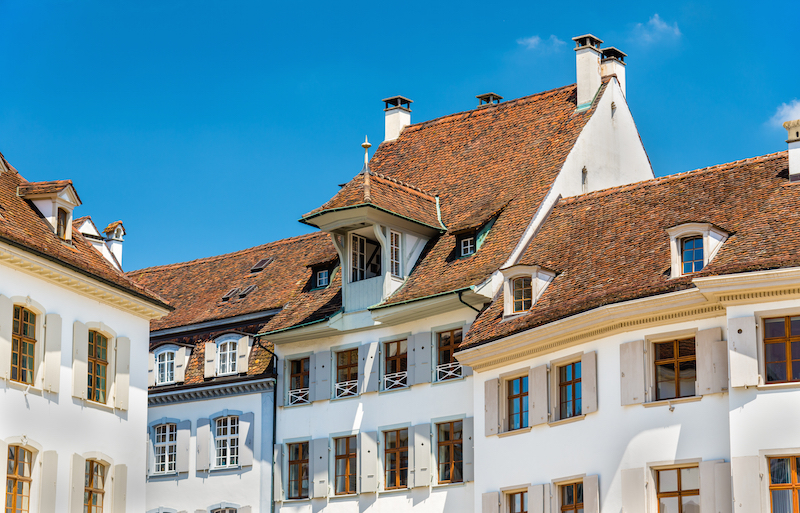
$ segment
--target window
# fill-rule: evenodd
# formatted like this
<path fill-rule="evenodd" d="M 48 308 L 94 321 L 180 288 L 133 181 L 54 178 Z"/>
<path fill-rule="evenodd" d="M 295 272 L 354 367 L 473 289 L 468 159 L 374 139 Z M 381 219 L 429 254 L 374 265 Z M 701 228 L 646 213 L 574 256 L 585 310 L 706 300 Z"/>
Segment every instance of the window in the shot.
<path fill-rule="evenodd" d="M 215 440 L 216 456 L 215 466 L 218 468 L 238 466 L 239 461 L 238 457 L 239 441 L 239 420 L 238 415 L 216 418 Z"/>
<path fill-rule="evenodd" d="M 781 458 L 769 458 L 770 476 L 769 487 L 770 495 L 771 513 L 795 513 L 800 502 L 800 482 L 797 471 L 800 466 L 800 458 L 794 457 L 785 457 Z"/>
<path fill-rule="evenodd" d="M 219 509 L 215 509 L 212 513 L 237 513 L 237 510 L 234 508 L 223 508 Z"/>
<path fill-rule="evenodd" d="M 22 383 L 33 384 L 34 376 L 34 360 L 35 332 L 36 314 L 23 307 L 14 305 L 13 318 L 12 345 L 11 372 L 11 379 Z"/>
<path fill-rule="evenodd" d="M 5 501 L 5 513 L 28 513 L 30 497 L 32 456 L 32 452 L 18 446 L 9 445 L 7 459 L 7 479 Z"/>
<path fill-rule="evenodd" d="M 155 473 L 168 473 L 176 471 L 177 439 L 177 424 L 163 424 L 155 427 L 155 441 L 154 445 L 155 459 Z"/>
<path fill-rule="evenodd" d="M 357 452 L 355 435 L 349 437 L 339 438 L 334 440 L 335 446 L 335 495 L 356 494 L 356 471 L 357 467 L 356 462 Z"/>
<path fill-rule="evenodd" d="M 358 349 L 354 349 L 336 353 L 337 363 L 337 376 L 335 388 L 335 398 L 354 396 L 357 395 L 358 363 Z"/>
<path fill-rule="evenodd" d="M 529 310 L 532 305 L 532 292 L 531 277 L 521 277 L 513 280 L 513 302 L 514 300 L 513 310 L 515 313 Z"/>
<path fill-rule="evenodd" d="M 107 356 L 108 350 L 108 338 L 96 331 L 89 331 L 87 391 L 87 398 L 96 402 L 105 404 L 107 391 L 107 372 L 108 360 Z"/>
<path fill-rule="evenodd" d="M 385 342 L 384 349 L 385 358 L 384 365 L 384 389 L 387 390 L 405 387 L 407 386 L 407 340 Z"/>
<path fill-rule="evenodd" d="M 316 272 L 316 287 L 319 288 L 327 287 L 329 283 L 329 270 L 320 270 Z"/>
<path fill-rule="evenodd" d="M 398 277 L 401 277 L 401 234 L 392 230 L 390 233 L 390 264 L 391 274 Z"/>
<path fill-rule="evenodd" d="M 699 470 L 696 466 L 689 468 L 681 468 L 657 471 L 657 485 L 658 513 L 700 513 L 700 500 L 699 491 L 700 483 Z"/>
<path fill-rule="evenodd" d="M 437 425 L 438 437 L 438 483 L 455 483 L 463 481 L 463 421 L 458 421 L 446 422 Z"/>
<path fill-rule="evenodd" d="M 309 446 L 308 442 L 289 444 L 289 480 L 288 499 L 300 499 L 309 497 Z"/>
<path fill-rule="evenodd" d="M 157 355 L 156 359 L 157 371 L 157 384 L 165 384 L 174 382 L 174 375 L 175 355 L 175 351 L 163 351 Z"/>
<path fill-rule="evenodd" d="M 217 360 L 218 364 L 217 374 L 220 375 L 231 374 L 236 373 L 237 369 L 236 361 L 238 340 L 230 340 L 228 341 L 224 341 L 219 343 L 217 348 L 218 354 Z"/>
<path fill-rule="evenodd" d="M 56 229 L 57 236 L 63 240 L 66 240 L 67 236 L 68 214 L 66 210 L 58 207 L 57 216 L 57 231 Z"/>
<path fill-rule="evenodd" d="M 766 383 L 775 383 L 800 381 L 800 317 L 784 317 L 780 318 L 764 319 L 764 330 L 766 377 Z"/>
<path fill-rule="evenodd" d="M 508 388 L 508 431 L 524 428 L 528 426 L 528 375 L 508 380 L 507 384 Z"/>
<path fill-rule="evenodd" d="M 290 361 L 290 377 L 289 400 L 289 405 L 302 404 L 310 403 L 309 390 L 309 380 L 310 358 L 304 358 L 302 359 Z"/>
<path fill-rule="evenodd" d="M 581 360 L 558 368 L 559 404 L 559 419 L 564 419 L 576 416 L 582 414 L 581 393 Z"/>
<path fill-rule="evenodd" d="M 528 494 L 524 491 L 519 492 L 509 493 L 507 496 L 509 507 L 508 509 L 509 513 L 528 513 Z"/>
<path fill-rule="evenodd" d="M 654 343 L 656 394 L 656 400 L 661 400 L 695 396 L 696 371 L 695 338 Z"/>
<path fill-rule="evenodd" d="M 408 429 L 402 429 L 384 432 L 385 449 L 384 454 L 385 478 L 385 489 L 392 489 L 403 488 L 407 486 L 408 468 Z"/>
<path fill-rule="evenodd" d="M 442 381 L 450 379 L 462 378 L 462 369 L 460 364 L 455 358 L 455 353 L 462 340 L 462 328 L 437 333 L 437 362 L 436 377 L 437 381 Z"/>
<path fill-rule="evenodd" d="M 354 282 L 366 279 L 366 238 L 352 233 L 351 240 L 351 281 Z"/>
<path fill-rule="evenodd" d="M 460 239 L 460 256 L 462 257 L 467 256 L 473 254 L 476 250 L 475 237 L 471 235 L 470 236 L 466 236 Z"/>
<path fill-rule="evenodd" d="M 697 236 L 695 237 L 688 237 L 681 240 L 681 251 L 682 273 L 687 274 L 698 272 L 703 269 L 704 264 L 703 241 L 703 237 Z"/>
<path fill-rule="evenodd" d="M 92 460 L 87 460 L 85 464 L 84 513 L 102 513 L 103 509 L 103 505 L 105 481 L 105 467 L 99 462 Z"/>
<path fill-rule="evenodd" d="M 583 513 L 584 509 L 583 498 L 583 486 L 582 482 L 578 482 L 560 486 L 561 500 L 561 511 L 566 512 Z"/>

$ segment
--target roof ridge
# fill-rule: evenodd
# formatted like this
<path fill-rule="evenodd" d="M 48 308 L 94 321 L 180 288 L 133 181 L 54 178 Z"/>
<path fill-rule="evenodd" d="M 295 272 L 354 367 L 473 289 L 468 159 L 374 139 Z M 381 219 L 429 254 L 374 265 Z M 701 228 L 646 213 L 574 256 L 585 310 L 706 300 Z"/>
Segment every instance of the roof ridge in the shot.
<path fill-rule="evenodd" d="M 377 173 L 370 170 L 369 174 L 376 177 L 395 183 L 403 187 L 409 188 L 416 192 L 429 196 L 433 200 L 436 196 L 420 188 L 411 184 L 380 173 Z"/>

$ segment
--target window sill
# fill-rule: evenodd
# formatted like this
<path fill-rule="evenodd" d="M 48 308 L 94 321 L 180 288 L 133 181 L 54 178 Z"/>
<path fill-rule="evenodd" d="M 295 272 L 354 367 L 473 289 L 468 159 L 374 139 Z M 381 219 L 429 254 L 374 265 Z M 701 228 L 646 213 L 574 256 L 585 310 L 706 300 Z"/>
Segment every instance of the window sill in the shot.
<path fill-rule="evenodd" d="M 288 404 L 288 403 L 282 406 L 288 408 L 293 408 L 307 406 L 311 405 L 313 403 L 310 401 L 308 402 L 298 403 L 292 404 Z"/>
<path fill-rule="evenodd" d="M 467 376 L 462 375 L 461 377 L 457 378 L 453 378 L 442 380 L 434 381 L 430 384 L 434 385 L 443 384 L 453 382 L 461 382 L 465 380 Z"/>
<path fill-rule="evenodd" d="M 785 383 L 762 384 L 755 386 L 759 390 L 770 390 L 791 389 L 800 388 L 800 382 L 789 382 Z M 796 183 L 800 184 L 800 182 Z"/>
<path fill-rule="evenodd" d="M 98 409 L 107 411 L 112 413 L 116 411 L 116 408 L 107 404 L 94 401 L 88 399 L 76 398 L 80 400 L 84 406 L 89 407 L 93 407 Z"/>
<path fill-rule="evenodd" d="M 177 477 L 179 473 L 176 471 L 171 471 L 173 472 L 155 473 L 149 474 L 148 477 L 150 479 L 162 479 L 173 478 Z"/>
<path fill-rule="evenodd" d="M 410 489 L 412 488 L 405 487 L 399 487 L 401 488 L 397 488 L 385 489 L 380 491 L 380 494 L 385 494 L 406 493 L 412 490 Z"/>
<path fill-rule="evenodd" d="M 652 407 L 667 406 L 671 406 L 677 404 L 695 402 L 702 400 L 702 395 L 698 396 L 695 396 L 680 398 L 666 400 L 662 400 L 642 403 L 644 407 L 648 408 Z"/>
<path fill-rule="evenodd" d="M 549 427 L 553 427 L 574 422 L 583 420 L 586 416 L 586 414 L 581 414 L 583 415 L 578 415 L 571 417 L 554 421 L 548 422 Z"/>
<path fill-rule="evenodd" d="M 276 500 L 276 502 L 291 503 L 302 503 L 310 501 L 310 497 L 305 497 L 307 498 L 301 498 L 283 499 L 282 501 Z"/>
<path fill-rule="evenodd" d="M 382 394 L 385 393 L 389 393 L 401 391 L 410 390 L 411 386 L 407 385 L 402 387 L 397 387 L 389 389 L 383 389 L 378 392 Z"/>
<path fill-rule="evenodd" d="M 232 465 L 234 466 L 214 467 L 209 468 L 209 472 L 217 472 L 235 470 L 239 470 L 243 468 L 242 466 L 238 465 Z"/>
<path fill-rule="evenodd" d="M 16 381 L 10 379 L 6 379 L 7 386 L 21 391 L 25 394 L 27 394 L 32 392 L 38 395 L 42 395 L 44 390 L 33 385 Z"/>
<path fill-rule="evenodd" d="M 334 494 L 329 496 L 329 500 L 348 499 L 358 498 L 358 493 L 349 493 L 347 494 Z"/>
<path fill-rule="evenodd" d="M 360 397 L 360 394 L 354 394 L 356 395 L 351 395 L 340 397 L 333 397 L 329 400 L 331 401 L 344 401 L 348 400 L 357 399 Z"/>
<path fill-rule="evenodd" d="M 436 483 L 431 485 L 435 489 L 441 489 L 457 487 L 462 487 L 466 485 L 466 483 L 462 481 L 463 482 L 443 483 Z"/>
<path fill-rule="evenodd" d="M 497 436 L 502 438 L 504 437 L 511 436 L 519 434 L 526 433 L 530 432 L 532 429 L 532 425 L 527 427 L 513 430 L 509 431 L 500 432 Z"/>

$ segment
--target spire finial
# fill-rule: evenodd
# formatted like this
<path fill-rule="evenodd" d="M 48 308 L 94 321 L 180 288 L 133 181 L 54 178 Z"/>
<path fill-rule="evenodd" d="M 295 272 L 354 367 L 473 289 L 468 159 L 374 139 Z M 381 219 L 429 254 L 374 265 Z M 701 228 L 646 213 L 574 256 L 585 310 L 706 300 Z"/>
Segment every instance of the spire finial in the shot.
<path fill-rule="evenodd" d="M 365 154 L 364 158 L 365 166 L 368 162 L 368 151 L 371 146 L 372 146 L 369 142 L 367 136 L 365 136 L 365 142 L 361 145 L 364 149 L 365 150 Z"/>

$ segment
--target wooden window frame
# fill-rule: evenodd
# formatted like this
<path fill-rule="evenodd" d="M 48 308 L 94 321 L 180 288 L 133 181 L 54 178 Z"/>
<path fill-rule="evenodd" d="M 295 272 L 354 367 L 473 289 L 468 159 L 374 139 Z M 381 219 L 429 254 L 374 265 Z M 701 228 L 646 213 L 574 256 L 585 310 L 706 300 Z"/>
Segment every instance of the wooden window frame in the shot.
<path fill-rule="evenodd" d="M 335 495 L 342 495 L 357 494 L 357 438 L 354 434 L 350 436 L 334 438 L 335 461 L 334 462 L 334 491 Z M 345 468 L 344 474 L 339 474 L 339 461 L 345 460 Z M 339 454 L 339 442 L 344 440 L 345 450 L 344 454 Z M 345 486 L 344 490 L 339 491 L 338 484 L 340 478 L 344 480 Z"/>
<path fill-rule="evenodd" d="M 800 335 L 796 336 L 791 336 L 791 318 L 800 318 L 797 314 L 788 316 L 772 317 L 762 319 L 763 327 L 764 374 L 764 384 L 795 383 L 800 382 L 800 379 L 794 380 L 792 370 L 792 363 L 796 362 L 800 363 L 798 359 L 792 359 L 792 350 L 791 352 L 792 343 L 800 342 Z M 787 380 L 768 380 L 768 364 L 780 362 L 785 362 Z M 767 346 L 775 343 L 784 343 L 784 356 L 785 360 L 779 360 L 775 362 L 767 362 Z M 784 337 L 773 337 L 767 338 L 766 326 L 768 322 L 777 319 L 784 319 Z"/>
<path fill-rule="evenodd" d="M 463 338 L 463 327 L 459 327 L 453 329 L 440 331 L 436 333 L 437 341 L 437 364 L 436 381 L 444 381 L 463 377 L 463 371 L 459 363 L 455 357 L 455 353 Z M 450 340 L 443 345 L 443 336 L 448 335 Z M 438 368 L 441 366 L 447 366 L 441 373 Z M 454 368 L 457 363 L 459 368 Z"/>
<path fill-rule="evenodd" d="M 408 371 L 408 342 L 406 338 L 401 340 L 397 340 L 385 342 L 383 347 L 384 355 L 384 376 Z M 384 389 L 388 390 L 393 389 L 408 387 L 408 380 L 406 374 L 406 380 L 400 379 L 393 384 L 384 384 Z M 392 356 L 391 351 L 392 347 L 396 349 L 396 354 Z M 403 351 L 403 343 L 405 343 L 405 351 Z"/>
<path fill-rule="evenodd" d="M 697 496 L 699 501 L 700 492 L 699 488 L 695 489 L 683 490 L 681 480 L 681 470 L 685 469 L 698 468 L 697 466 L 684 466 L 682 467 L 665 468 L 655 470 L 655 480 L 656 502 L 657 506 L 656 509 L 657 513 L 662 513 L 661 508 L 660 499 L 665 498 L 674 497 L 678 498 L 678 513 L 682 513 L 683 505 L 681 499 L 683 497 L 690 497 Z M 677 491 L 671 492 L 660 492 L 660 472 L 677 471 Z"/>
<path fill-rule="evenodd" d="M 158 353 L 156 356 L 156 384 L 161 385 L 173 383 L 175 382 L 175 362 L 176 352 L 171 350 L 166 350 Z M 169 354 L 172 359 L 167 359 Z M 161 360 L 163 356 L 164 361 Z M 162 374 L 164 377 L 162 380 Z M 163 374 L 162 371 L 162 366 L 163 368 Z"/>
<path fill-rule="evenodd" d="M 102 513 L 103 509 L 103 504 L 105 497 L 105 485 L 108 478 L 107 473 L 107 467 L 98 461 L 89 459 L 85 462 L 84 501 L 84 508 L 91 513 Z M 97 486 L 95 469 L 103 469 L 99 473 L 102 480 L 99 487 Z M 92 506 L 94 496 L 98 498 L 96 506 Z"/>
<path fill-rule="evenodd" d="M 390 229 L 390 271 L 393 276 L 398 277 L 402 277 L 402 255 L 401 251 L 402 245 L 401 233 Z"/>
<path fill-rule="evenodd" d="M 530 383 L 528 382 L 529 376 L 527 374 L 519 376 L 513 377 L 506 379 L 506 385 L 507 431 L 514 431 L 520 429 L 524 429 L 530 426 L 530 418 L 525 422 L 525 413 L 529 414 L 529 409 L 528 405 L 529 399 L 529 391 Z M 520 381 L 520 394 L 513 394 L 513 385 L 515 381 Z M 517 415 L 519 416 L 519 427 L 512 427 L 512 418 Z M 520 405 L 518 414 L 513 413 L 513 405 L 515 401 L 519 401 Z"/>
<path fill-rule="evenodd" d="M 437 440 L 437 452 L 436 452 L 438 471 L 438 484 L 459 483 L 463 482 L 463 419 L 461 420 L 449 421 L 436 424 Z M 447 462 L 442 463 L 442 448 L 448 454 Z M 445 427 L 449 436 L 443 441 L 442 431 Z M 442 477 L 445 473 L 443 469 L 447 470 L 451 479 L 443 479 Z M 456 459 L 457 452 L 461 452 L 461 460 Z M 456 470 L 461 478 L 455 479 Z M 460 433 L 460 438 L 455 438 L 455 433 Z M 460 429 L 456 430 L 456 424 L 460 424 Z"/>
<path fill-rule="evenodd" d="M 400 428 L 402 429 L 388 430 L 383 432 L 384 450 L 384 490 L 408 488 L 409 458 L 409 428 Z M 394 434 L 397 440 L 397 446 L 393 448 L 389 448 L 388 435 Z M 389 469 L 389 460 L 391 455 L 395 455 L 397 466 L 393 469 Z M 395 472 L 395 479 L 393 483 L 390 483 L 389 476 L 391 472 Z M 401 446 L 400 442 L 403 432 L 405 432 L 405 446 Z M 406 467 L 402 466 L 403 456 L 405 459 Z M 403 478 L 403 470 L 405 470 L 405 478 Z"/>
<path fill-rule="evenodd" d="M 239 443 L 240 427 L 239 418 L 236 414 L 214 418 L 214 468 L 236 468 L 240 466 L 239 457 Z"/>
<path fill-rule="evenodd" d="M 696 273 L 702 271 L 705 267 L 705 237 L 702 235 L 688 235 L 679 240 L 680 255 L 681 275 L 683 276 Z M 687 251 L 695 252 L 699 249 L 694 247 L 688 250 L 685 248 L 685 244 L 690 241 L 695 241 L 700 240 L 701 247 L 699 248 L 701 253 L 699 263 L 700 261 L 700 269 L 695 269 L 698 258 L 693 258 L 690 260 L 686 260 Z M 686 263 L 690 263 L 692 270 L 690 271 L 686 271 Z"/>
<path fill-rule="evenodd" d="M 155 436 L 153 445 L 154 445 L 155 466 L 154 471 L 155 474 L 169 474 L 177 472 L 177 424 L 173 423 L 167 423 L 154 426 L 154 432 Z M 158 460 L 163 456 L 163 461 Z"/>
<path fill-rule="evenodd" d="M 695 361 L 695 382 L 697 378 L 697 369 L 696 360 L 697 356 L 696 345 L 696 340 L 694 336 L 691 337 L 684 337 L 668 340 L 653 341 L 651 345 L 653 352 L 653 391 L 656 401 L 670 400 L 697 396 L 696 384 L 694 394 L 690 395 L 681 395 L 680 390 L 680 363 Z M 672 363 L 675 374 L 675 397 L 660 397 L 659 390 L 658 369 L 659 365 L 664 365 Z M 673 343 L 673 358 L 657 359 L 656 345 Z M 695 343 L 695 352 L 691 355 L 681 357 L 679 352 L 680 348 L 680 343 L 690 340 Z"/>
<path fill-rule="evenodd" d="M 310 360 L 309 356 L 304 358 L 295 359 L 289 361 L 290 373 L 290 377 L 289 390 L 301 390 L 299 389 L 309 388 L 310 384 Z M 304 386 L 295 387 L 295 379 L 302 381 L 301 382 Z M 299 366 L 299 372 L 296 372 L 295 366 Z"/>
<path fill-rule="evenodd" d="M 217 376 L 232 375 L 237 373 L 238 344 L 238 340 L 234 340 L 222 340 L 217 343 Z M 223 362 L 223 355 L 227 356 Z"/>
<path fill-rule="evenodd" d="M 561 484 L 558 487 L 560 512 L 571 512 L 576 513 L 580 510 L 584 510 L 584 503 L 585 499 L 583 496 L 583 481 L 577 481 L 577 482 Z M 569 488 L 573 489 L 574 504 L 565 504 L 564 495 L 565 491 Z M 578 495 L 578 487 L 580 487 L 580 494 L 583 501 L 579 502 L 577 501 Z"/>
<path fill-rule="evenodd" d="M 528 504 L 529 499 L 527 490 L 522 491 L 508 492 L 505 497 L 508 507 L 507 509 L 508 513 L 528 513 Z M 519 496 L 520 508 L 515 510 L 515 498 Z"/>
<path fill-rule="evenodd" d="M 559 409 L 558 416 L 559 420 L 565 419 L 582 415 L 582 361 L 581 359 L 556 366 L 557 373 L 558 397 L 558 405 Z M 572 379 L 568 380 L 562 380 L 562 369 L 567 369 L 572 368 Z M 568 390 L 571 385 L 571 397 L 565 401 L 562 391 Z M 580 402 L 581 407 L 577 409 L 576 404 Z M 578 387 L 580 387 L 580 396 L 577 395 Z M 566 411 L 564 404 L 568 405 Z M 579 371 L 576 373 L 576 367 Z"/>
<path fill-rule="evenodd" d="M 31 310 L 20 305 L 14 305 L 13 309 L 12 330 L 12 346 L 10 380 L 29 385 L 34 385 L 36 360 L 36 324 L 37 314 Z M 26 363 L 30 363 L 30 368 L 27 367 Z M 25 375 L 27 379 L 22 378 L 23 373 Z"/>
<path fill-rule="evenodd" d="M 340 383 L 358 380 L 358 349 L 356 348 L 336 352 L 336 383 Z M 348 355 L 348 364 L 343 364 L 340 362 L 339 355 L 347 353 Z M 339 379 L 339 375 L 340 371 L 345 371 L 348 379 Z M 355 362 L 353 363 L 352 355 L 355 355 Z"/>
<path fill-rule="evenodd" d="M 56 234 L 59 238 L 63 240 L 67 240 L 68 224 L 69 214 L 67 210 L 58 206 L 57 211 L 57 219 Z"/>
<path fill-rule="evenodd" d="M 7 475 L 6 479 L 4 496 L 5 498 L 3 512 L 8 506 L 12 512 L 29 513 L 30 509 L 30 502 L 32 483 L 33 459 L 33 452 L 19 445 L 9 445 L 6 460 Z M 16 503 L 18 498 L 27 499 L 28 508 L 24 508 Z M 18 493 L 18 488 L 22 485 L 22 493 Z M 24 490 L 27 482 L 27 495 L 25 495 Z M 23 471 L 20 474 L 20 465 Z"/>
<path fill-rule="evenodd" d="M 311 482 L 311 478 L 309 474 L 309 442 L 288 443 L 288 462 L 287 497 L 290 499 L 305 499 L 309 498 L 309 491 Z M 299 445 L 299 459 L 292 460 L 292 448 Z M 292 480 L 292 468 L 297 467 L 298 480 Z M 292 484 L 297 481 L 297 489 L 298 493 L 295 495 L 292 494 Z M 304 468 L 306 479 L 306 489 L 304 494 L 302 483 L 303 483 Z"/>
<path fill-rule="evenodd" d="M 529 311 L 533 305 L 533 281 L 531 276 L 519 276 L 510 280 L 511 284 L 511 296 L 513 301 L 513 305 L 512 309 L 513 313 L 519 313 Z M 517 293 L 518 289 L 521 293 L 521 298 L 517 300 Z"/>
<path fill-rule="evenodd" d="M 353 233 L 351 233 L 350 243 L 351 247 L 351 260 L 350 264 L 351 270 L 351 282 L 361 281 L 366 279 L 367 267 L 367 240 L 364 236 Z"/>
<path fill-rule="evenodd" d="M 108 400 L 109 385 L 108 380 L 109 353 L 112 349 L 110 344 L 111 338 L 100 332 L 95 330 L 90 330 L 88 336 L 88 346 L 87 353 L 88 357 L 87 374 L 87 399 L 101 404 L 106 404 Z M 105 358 L 99 355 L 98 350 L 100 346 L 99 341 L 105 340 Z M 98 394 L 102 390 L 103 395 L 101 400 Z M 102 378 L 103 386 L 98 383 Z M 104 370 L 101 377 L 99 370 Z"/>

